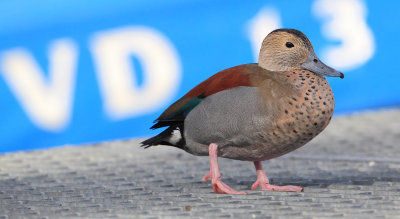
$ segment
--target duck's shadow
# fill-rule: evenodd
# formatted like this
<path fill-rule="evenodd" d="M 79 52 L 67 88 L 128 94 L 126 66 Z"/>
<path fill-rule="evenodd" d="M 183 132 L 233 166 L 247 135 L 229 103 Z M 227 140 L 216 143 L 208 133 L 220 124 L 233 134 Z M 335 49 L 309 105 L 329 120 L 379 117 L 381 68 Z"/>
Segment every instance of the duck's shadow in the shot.
<path fill-rule="evenodd" d="M 379 172 L 375 171 L 371 171 L 367 172 L 354 170 L 338 171 L 333 172 L 327 176 L 322 173 L 308 174 L 306 177 L 302 176 L 292 176 L 288 175 L 284 176 L 278 174 L 278 176 L 272 176 L 269 178 L 271 184 L 282 186 L 285 185 L 293 185 L 300 186 L 306 188 L 326 188 L 332 185 L 372 185 L 377 182 L 400 182 L 400 174 L 398 170 L 392 169 L 384 169 Z M 249 178 L 241 177 L 226 177 L 224 180 L 227 184 L 232 185 L 239 185 L 246 186 L 250 189 L 252 182 L 253 184 L 257 176 L 253 176 L 251 180 Z"/>

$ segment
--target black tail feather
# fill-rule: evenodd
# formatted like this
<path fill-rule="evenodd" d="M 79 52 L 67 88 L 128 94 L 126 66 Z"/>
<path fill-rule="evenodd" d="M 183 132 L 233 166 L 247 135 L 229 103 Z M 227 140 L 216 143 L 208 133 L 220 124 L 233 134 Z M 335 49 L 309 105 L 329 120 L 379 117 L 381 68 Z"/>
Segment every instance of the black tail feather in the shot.
<path fill-rule="evenodd" d="M 153 137 L 141 142 L 141 147 L 147 148 L 152 146 L 159 145 L 171 145 L 170 143 L 166 141 L 171 135 L 171 134 L 175 127 L 170 127 L 168 128 L 159 134 Z"/>
<path fill-rule="evenodd" d="M 147 148 L 152 146 L 159 145 L 165 145 L 174 146 L 180 148 L 182 148 L 185 144 L 185 140 L 183 136 L 183 124 L 176 124 L 172 125 L 165 130 L 159 134 L 142 142 L 141 143 L 141 147 Z M 169 142 L 169 140 L 171 137 L 174 130 L 177 130 L 175 129 L 179 129 L 180 132 L 182 137 L 180 141 L 173 144 Z"/>

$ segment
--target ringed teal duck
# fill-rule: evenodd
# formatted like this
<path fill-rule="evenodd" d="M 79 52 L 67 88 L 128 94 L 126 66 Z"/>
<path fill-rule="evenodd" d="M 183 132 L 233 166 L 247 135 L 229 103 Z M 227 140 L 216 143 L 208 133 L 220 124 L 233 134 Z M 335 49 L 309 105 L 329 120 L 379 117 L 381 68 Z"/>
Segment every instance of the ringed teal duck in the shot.
<path fill-rule="evenodd" d="M 194 155 L 210 155 L 210 172 L 204 176 L 203 181 L 211 178 L 213 190 L 217 193 L 238 194 L 245 194 L 245 192 L 234 190 L 222 182 L 217 160 L 217 156 L 232 159 L 254 162 L 258 178 L 251 188 L 256 189 L 259 185 L 262 190 L 299 192 L 303 189 L 298 186 L 281 186 L 271 185 L 262 167 L 261 161 L 275 158 L 290 152 L 304 145 L 321 132 L 328 124 L 331 119 L 334 109 L 334 96 L 330 86 L 324 76 L 344 78 L 342 73 L 324 64 L 316 55 L 312 45 L 306 35 L 296 29 L 277 29 L 268 34 L 262 43 L 258 63 L 241 65 L 223 70 L 212 76 L 195 87 L 165 110 L 155 121 L 152 129 L 166 127 L 168 128 L 156 136 L 142 142 L 142 146 L 147 147 L 160 144 L 174 146 Z"/>

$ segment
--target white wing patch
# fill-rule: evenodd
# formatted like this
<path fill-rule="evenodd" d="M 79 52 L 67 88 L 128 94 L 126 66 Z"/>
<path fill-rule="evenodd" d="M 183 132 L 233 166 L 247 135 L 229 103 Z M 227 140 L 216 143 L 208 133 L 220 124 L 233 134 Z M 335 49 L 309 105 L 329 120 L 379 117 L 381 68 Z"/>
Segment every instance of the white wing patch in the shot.
<path fill-rule="evenodd" d="M 168 140 L 168 142 L 174 145 L 178 143 L 182 138 L 180 129 L 178 128 L 174 130 L 173 130 L 171 134 L 171 136 Z"/>

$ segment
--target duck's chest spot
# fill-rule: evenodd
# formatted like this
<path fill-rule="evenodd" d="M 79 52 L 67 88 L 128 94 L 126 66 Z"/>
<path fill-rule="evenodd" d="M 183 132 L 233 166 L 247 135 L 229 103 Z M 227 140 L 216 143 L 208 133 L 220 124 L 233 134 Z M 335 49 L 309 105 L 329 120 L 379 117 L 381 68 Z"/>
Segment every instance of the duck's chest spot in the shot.
<path fill-rule="evenodd" d="M 328 124 L 332 116 L 334 108 L 334 99 L 332 91 L 328 83 L 325 78 L 308 71 L 299 71 L 297 72 L 293 72 L 287 76 L 289 82 L 299 91 L 284 100 L 283 108 L 284 112 L 277 124 L 275 134 L 287 139 L 303 144 L 309 141 L 323 130 Z"/>

